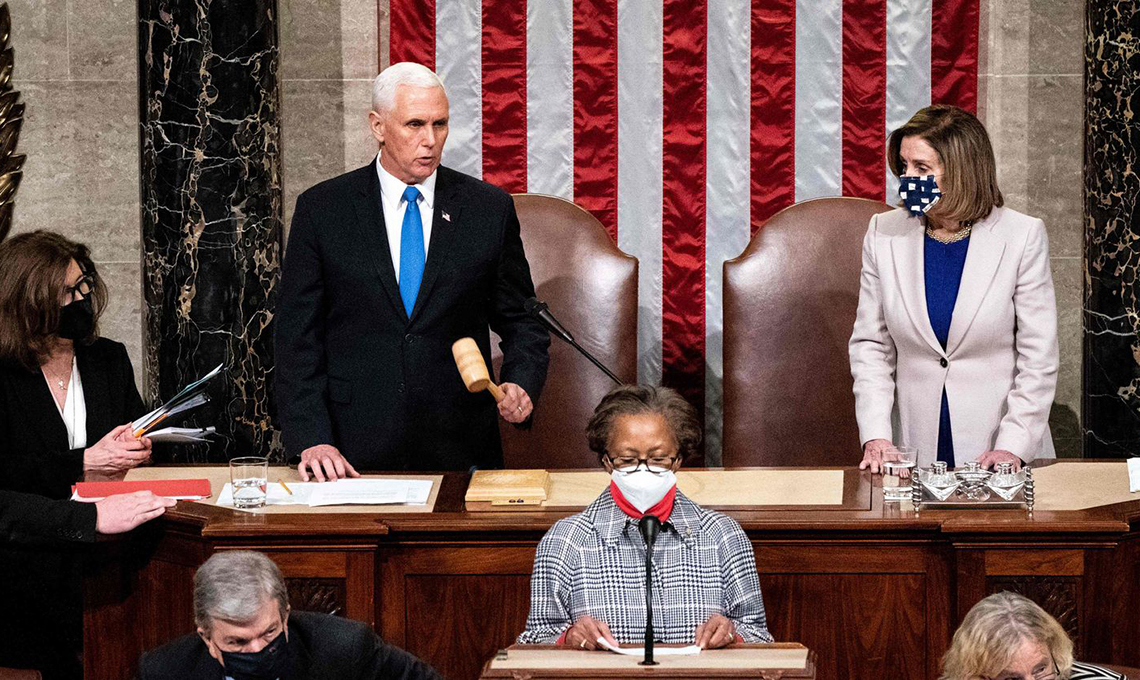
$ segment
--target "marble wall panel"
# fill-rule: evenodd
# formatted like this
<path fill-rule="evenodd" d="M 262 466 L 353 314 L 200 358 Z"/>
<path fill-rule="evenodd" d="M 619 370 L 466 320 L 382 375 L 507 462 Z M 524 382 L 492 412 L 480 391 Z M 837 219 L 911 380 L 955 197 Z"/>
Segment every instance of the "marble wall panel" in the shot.
<path fill-rule="evenodd" d="M 1085 81 L 1086 97 L 1085 170 L 1086 264 L 1084 358 L 1084 414 L 1085 454 L 1090 457 L 1124 457 L 1140 453 L 1140 229 L 1137 199 L 1140 195 L 1140 125 L 1134 103 L 1140 100 L 1140 7 L 1131 0 L 1089 0 L 1086 18 Z"/>
<path fill-rule="evenodd" d="M 157 400 L 167 398 L 217 364 L 226 364 L 227 372 L 211 391 L 214 402 L 198 410 L 191 420 L 216 426 L 219 435 L 211 445 L 173 453 L 173 461 L 219 462 L 237 455 L 282 455 L 280 439 L 271 419 L 273 351 L 272 325 L 281 255 L 281 172 L 276 4 L 273 0 L 221 3 L 191 0 L 176 3 L 144 0 L 139 3 L 142 114 L 143 274 L 146 315 L 148 394 Z"/>
<path fill-rule="evenodd" d="M 68 80 L 69 60 L 68 37 L 68 0 L 8 0 L 12 28 L 11 41 L 15 57 L 14 80 L 25 81 Z M 99 0 L 93 0 L 91 4 L 98 4 Z"/>
<path fill-rule="evenodd" d="M 81 80 L 115 80 L 133 83 L 137 82 L 137 40 L 135 32 L 129 29 L 133 26 L 136 15 L 136 0 L 71 0 L 68 4 L 68 21 L 69 67 L 71 77 Z"/>

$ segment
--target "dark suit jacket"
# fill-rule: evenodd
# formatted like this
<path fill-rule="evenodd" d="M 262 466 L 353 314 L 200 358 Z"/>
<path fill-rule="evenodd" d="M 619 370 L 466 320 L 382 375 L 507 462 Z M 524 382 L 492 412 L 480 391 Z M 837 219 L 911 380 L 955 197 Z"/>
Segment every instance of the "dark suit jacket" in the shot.
<path fill-rule="evenodd" d="M 21 541 L 19 546 L 6 542 L 0 546 L 0 598 L 10 615 L 0 617 L 0 666 L 32 667 L 44 670 L 45 678 L 78 677 L 81 673 L 75 654 L 81 637 L 81 598 L 78 574 L 80 546 Z M 0 362 L 0 470 L 0 490 L 26 492 L 54 499 L 69 498 L 71 485 L 82 477 L 83 449 L 68 450 L 66 429 L 41 371 L 30 371 L 17 364 Z M 85 396 L 88 446 L 93 445 L 110 430 L 145 413 L 124 345 L 105 339 L 97 339 L 91 346 L 76 345 L 76 356 Z M 42 515 L 40 525 L 24 524 L 39 512 L 30 502 L 42 507 L 45 499 L 24 498 L 1 512 L 0 531 L 7 538 L 26 538 L 32 530 L 68 540 L 84 540 L 94 537 L 94 506 L 59 501 L 50 513 Z"/>
<path fill-rule="evenodd" d="M 433 223 L 422 284 L 410 320 L 401 301 L 386 235 L 375 163 L 314 186 L 298 198 L 284 264 L 276 320 L 276 396 L 287 455 L 295 455 L 316 444 L 334 444 L 356 468 L 466 470 L 472 465 L 497 468 L 502 462 L 495 403 L 489 393 L 468 394 L 453 361 L 451 344 L 460 337 L 474 337 L 490 367 L 489 327 L 501 336 L 504 359 L 500 380 L 520 384 L 536 404 L 547 374 L 549 333 L 525 313 L 522 302 L 535 294 L 512 198 L 500 189 L 444 167 L 438 168 Z"/>
<path fill-rule="evenodd" d="M 385 643 L 365 624 L 329 615 L 306 612 L 292 612 L 289 617 L 288 628 L 289 634 L 288 643 L 294 659 L 294 671 L 285 680 L 441 680 L 441 676 L 427 664 L 408 653 Z M 222 680 L 223 667 L 211 656 L 202 640 L 195 634 L 189 634 L 143 655 L 139 665 L 139 680 Z"/>
<path fill-rule="evenodd" d="M 2 362 L 0 366 L 0 466 L 6 471 L 0 478 L 0 488 L 44 495 L 54 499 L 70 497 L 70 488 L 83 474 L 83 449 L 68 449 L 67 432 L 42 373 L 38 370 L 33 372 L 17 364 Z M 86 407 L 87 447 L 92 446 L 112 429 L 146 413 L 136 385 L 132 365 L 123 344 L 99 337 L 92 345 L 76 345 L 76 354 Z"/>
<path fill-rule="evenodd" d="M 64 500 L 53 500 L 39 495 L 0 490 L 0 543 L 39 544 L 63 541 L 94 541 L 96 530 L 97 511 L 94 504 Z"/>

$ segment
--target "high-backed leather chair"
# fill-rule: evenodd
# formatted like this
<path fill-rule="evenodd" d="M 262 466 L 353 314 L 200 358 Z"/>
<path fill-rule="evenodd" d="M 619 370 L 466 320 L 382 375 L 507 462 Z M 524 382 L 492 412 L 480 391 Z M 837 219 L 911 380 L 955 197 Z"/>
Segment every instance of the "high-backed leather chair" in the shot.
<path fill-rule="evenodd" d="M 849 465 L 861 461 L 847 346 L 855 319 L 860 283 L 862 241 L 871 215 L 892 209 L 881 202 L 854 198 L 822 198 L 795 204 L 774 215 L 757 233 L 742 254 L 724 264 L 724 385 L 723 465 L 732 466 Z"/>
<path fill-rule="evenodd" d="M 41 680 L 42 676 L 40 672 L 35 670 L 0 668 L 0 680 Z"/>
<path fill-rule="evenodd" d="M 534 193 L 514 195 L 524 245 L 538 299 L 547 303 L 552 313 L 583 347 L 590 351 L 624 381 L 636 382 L 638 261 L 620 251 L 596 217 L 568 200 Z M 548 377 L 529 430 L 520 429 L 500 420 L 505 465 L 509 468 L 585 468 L 598 466 L 597 456 L 587 449 L 584 428 L 597 403 L 614 385 L 613 381 L 568 345 L 552 335 Z M 496 376 L 502 360 L 496 337 L 492 342 Z"/>

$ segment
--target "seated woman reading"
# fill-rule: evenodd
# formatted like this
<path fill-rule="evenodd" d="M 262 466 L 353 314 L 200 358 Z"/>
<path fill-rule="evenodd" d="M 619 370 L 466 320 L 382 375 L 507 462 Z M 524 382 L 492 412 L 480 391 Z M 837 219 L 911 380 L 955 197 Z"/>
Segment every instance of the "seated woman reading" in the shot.
<path fill-rule="evenodd" d="M 637 520 L 650 513 L 663 522 L 653 550 L 653 621 L 656 641 L 716 648 L 736 642 L 770 642 L 752 545 L 737 522 L 725 515 L 701 508 L 677 489 L 675 473 L 700 442 L 700 428 L 695 409 L 672 389 L 643 386 L 620 386 L 601 399 L 586 429 L 589 445 L 612 478 L 609 487 L 581 513 L 556 522 L 538 545 L 532 576 L 530 613 L 519 643 L 561 644 L 596 650 L 599 637 L 612 644 L 643 642 L 645 627 L 645 546 Z"/>

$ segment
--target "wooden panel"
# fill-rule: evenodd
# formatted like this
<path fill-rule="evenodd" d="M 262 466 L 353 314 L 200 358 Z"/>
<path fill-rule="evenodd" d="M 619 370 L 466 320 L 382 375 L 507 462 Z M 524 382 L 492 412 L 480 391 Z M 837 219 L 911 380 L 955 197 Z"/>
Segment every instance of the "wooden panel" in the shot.
<path fill-rule="evenodd" d="M 923 680 L 928 679 L 926 657 L 926 577 L 916 574 L 876 575 L 825 575 L 821 574 L 775 575 L 761 573 L 760 577 L 770 630 L 777 641 L 796 641 L 815 651 L 821 661 L 817 672 L 819 680 L 848 680 L 854 678 L 890 678 L 894 680 Z"/>
<path fill-rule="evenodd" d="M 985 569 L 987 576 L 1079 576 L 1084 574 L 1084 550 L 1038 550 L 1021 548 L 1014 550 L 987 550 L 985 554 Z"/>
<path fill-rule="evenodd" d="M 477 678 L 483 664 L 498 650 L 514 643 L 516 636 L 524 630 L 529 604 L 530 573 L 526 575 L 418 575 L 405 579 L 405 649 L 430 663 L 446 678 Z"/>
<path fill-rule="evenodd" d="M 757 568 L 760 573 L 924 573 L 927 567 L 924 547 L 902 545 L 888 542 L 818 542 L 777 543 L 754 540 Z"/>
<path fill-rule="evenodd" d="M 344 616 L 346 607 L 346 591 L 344 579 L 294 578 L 286 578 L 286 585 L 290 607 L 294 610 L 316 612 Z"/>
<path fill-rule="evenodd" d="M 275 562 L 286 578 L 333 578 L 344 579 L 347 575 L 346 561 L 347 557 L 345 552 L 335 551 L 315 551 L 311 550 L 301 551 L 260 550 Z M 242 546 L 235 546 L 235 549 L 249 549 Z"/>

